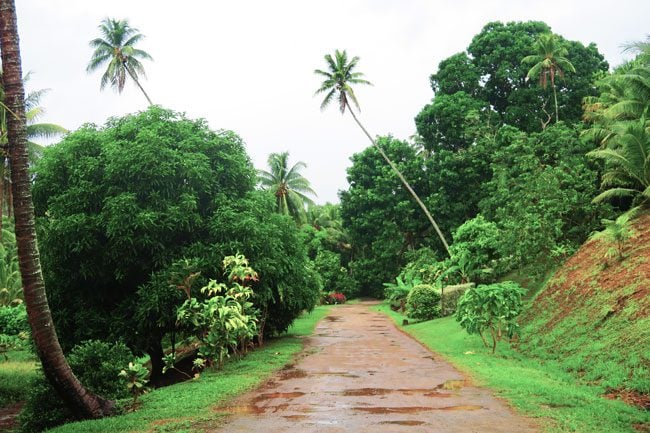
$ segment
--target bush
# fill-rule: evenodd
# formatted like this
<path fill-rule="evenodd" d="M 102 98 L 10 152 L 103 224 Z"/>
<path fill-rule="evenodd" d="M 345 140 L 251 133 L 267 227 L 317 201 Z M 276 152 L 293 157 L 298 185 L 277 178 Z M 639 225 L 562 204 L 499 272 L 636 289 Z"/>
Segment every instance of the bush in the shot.
<path fill-rule="evenodd" d="M 413 287 L 407 297 L 406 306 L 406 313 L 408 317 L 419 320 L 430 320 L 440 316 L 440 303 L 441 295 L 439 290 L 428 284 L 421 284 Z"/>
<path fill-rule="evenodd" d="M 467 290 L 458 302 L 455 318 L 469 334 L 480 334 L 485 347 L 489 347 L 484 332 L 489 331 L 492 341 L 492 353 L 494 353 L 498 342 L 504 334 L 511 337 L 518 331 L 518 326 L 515 320 L 520 313 L 523 305 L 521 299 L 525 291 L 516 283 L 509 281 L 505 282 L 487 285 L 481 285 L 474 289 Z"/>
<path fill-rule="evenodd" d="M 103 341 L 91 340 L 82 343 L 74 347 L 67 358 L 70 367 L 83 384 L 93 392 L 109 399 L 116 399 L 128 397 L 128 393 L 118 379 L 118 373 L 130 363 L 134 357 L 128 347 L 122 343 L 111 344 Z"/>
<path fill-rule="evenodd" d="M 448 316 L 452 315 L 456 312 L 457 306 L 459 300 L 467 290 L 472 288 L 475 286 L 474 283 L 469 283 L 465 284 L 455 285 L 450 285 L 443 287 L 442 291 L 441 300 L 441 316 Z"/>
<path fill-rule="evenodd" d="M 32 383 L 26 402 L 19 416 L 20 433 L 37 433 L 50 428 L 72 421 L 76 419 L 74 415 L 63 403 L 60 398 L 56 398 L 56 392 L 51 386 L 42 373 Z"/>
<path fill-rule="evenodd" d="M 95 393 L 111 399 L 124 398 L 129 396 L 128 391 L 118 377 L 119 371 L 126 367 L 133 358 L 131 351 L 122 343 L 116 343 L 112 344 L 95 340 L 84 342 L 74 347 L 67 358 L 70 365 L 75 375 L 88 390 Z M 40 374 L 38 378 L 34 381 L 20 416 L 21 432 L 27 433 L 38 432 L 76 419 L 75 414 L 67 408 L 60 398 L 56 398 L 56 393 L 44 375 Z"/>
<path fill-rule="evenodd" d="M 20 334 L 22 332 L 29 332 L 26 309 L 23 303 L 15 306 L 0 306 L 0 334 L 12 335 L 13 336 Z"/>

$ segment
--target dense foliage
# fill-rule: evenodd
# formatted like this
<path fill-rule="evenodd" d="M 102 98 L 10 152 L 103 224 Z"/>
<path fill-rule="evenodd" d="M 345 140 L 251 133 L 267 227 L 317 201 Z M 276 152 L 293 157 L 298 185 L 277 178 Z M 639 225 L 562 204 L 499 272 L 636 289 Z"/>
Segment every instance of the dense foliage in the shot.
<path fill-rule="evenodd" d="M 342 217 L 350 235 L 355 253 L 350 268 L 364 293 L 377 295 L 381 283 L 394 281 L 398 273 L 404 282 L 409 260 L 405 254 L 425 246 L 435 251 L 428 264 L 417 267 L 432 276 L 425 282 L 444 286 L 468 281 L 493 282 L 509 272 L 528 267 L 534 275 L 542 275 L 574 251 L 612 212 L 607 204 L 590 202 L 598 194 L 602 165 L 586 156 L 594 144 L 583 139 L 581 100 L 597 94 L 596 80 L 607 70 L 607 64 L 594 45 L 585 46 L 550 33 L 550 28 L 542 22 L 507 23 L 488 23 L 472 41 L 467 50 L 442 61 L 430 82 L 436 96 L 415 118 L 418 135 L 412 144 L 388 137 L 377 141 L 398 164 L 435 215 L 445 235 L 455 236 L 448 260 L 412 201 L 398 189 L 398 181 L 382 168 L 377 153 L 370 148 L 352 157 L 353 166 L 348 170 L 349 189 L 341 193 Z M 531 69 L 554 86 L 544 86 L 527 76 Z M 559 123 L 553 114 L 556 95 Z"/>
<path fill-rule="evenodd" d="M 176 309 L 183 301 L 183 293 L 169 283 L 183 258 L 189 260 L 204 279 L 223 278 L 220 265 L 223 256 L 240 252 L 254 261 L 263 278 L 254 286 L 256 304 L 262 311 L 267 333 L 284 331 L 301 310 L 311 308 L 317 302 L 319 287 L 308 265 L 304 247 L 292 221 L 287 217 L 274 213 L 272 200 L 264 194 L 253 192 L 255 174 L 240 138 L 230 131 L 212 132 L 202 120 L 191 120 L 169 110 L 153 107 L 144 112 L 110 120 L 102 129 L 89 124 L 69 135 L 58 145 L 48 148 L 35 170 L 34 199 L 40 226 L 44 269 L 51 306 L 62 344 L 69 349 L 76 343 L 89 338 L 111 338 L 124 341 L 136 352 L 146 351 L 152 358 L 154 376 L 162 370 L 162 338 L 175 330 Z"/>

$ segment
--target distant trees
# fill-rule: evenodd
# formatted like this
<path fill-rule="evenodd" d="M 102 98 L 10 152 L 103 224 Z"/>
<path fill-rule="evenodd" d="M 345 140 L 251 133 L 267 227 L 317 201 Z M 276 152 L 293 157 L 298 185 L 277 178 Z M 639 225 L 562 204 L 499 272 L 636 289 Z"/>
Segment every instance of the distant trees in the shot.
<path fill-rule="evenodd" d="M 45 110 L 39 105 L 42 97 L 47 93 L 48 88 L 27 93 L 25 100 L 26 135 L 28 152 L 31 164 L 42 154 L 43 147 L 31 140 L 42 138 L 51 138 L 68 132 L 64 127 L 55 124 L 37 122 Z M 11 178 L 7 131 L 7 121 L 10 114 L 5 104 L 5 93 L 1 82 L 0 83 L 0 230 L 2 226 L 1 218 L 6 208 L 6 215 L 11 216 L 13 199 L 11 188 Z M 30 76 L 29 72 L 23 78 L 23 82 L 27 82 Z M 2 80 L 2 71 L 0 67 L 0 80 Z"/>
<path fill-rule="evenodd" d="M 301 223 L 305 221 L 305 205 L 313 205 L 314 203 L 308 195 L 316 196 L 315 191 L 311 187 L 309 181 L 300 174 L 301 170 L 307 166 L 302 160 L 289 167 L 288 160 L 289 156 L 288 152 L 282 152 L 280 153 L 271 153 L 268 158 L 269 171 L 262 170 L 258 170 L 258 181 L 263 190 L 271 192 L 275 196 L 277 212 L 291 216 L 297 223 Z"/>
<path fill-rule="evenodd" d="M 137 29 L 130 26 L 128 20 L 117 20 L 106 17 L 99 26 L 102 37 L 91 40 L 90 45 L 94 51 L 87 67 L 87 72 L 91 73 L 107 64 L 100 83 L 101 90 L 108 84 L 121 94 L 128 76 L 132 79 L 145 96 L 150 105 L 154 105 L 140 83 L 139 76 L 146 76 L 141 60 L 153 60 L 147 52 L 135 47 L 144 37 Z"/>

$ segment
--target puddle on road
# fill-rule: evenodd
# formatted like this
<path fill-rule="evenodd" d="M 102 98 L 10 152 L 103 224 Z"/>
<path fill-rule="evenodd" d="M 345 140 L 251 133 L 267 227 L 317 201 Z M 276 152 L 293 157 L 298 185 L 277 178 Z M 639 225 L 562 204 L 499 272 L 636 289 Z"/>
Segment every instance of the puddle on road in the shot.
<path fill-rule="evenodd" d="M 392 421 L 383 421 L 378 424 L 382 424 L 399 425 L 412 426 L 422 425 L 426 423 L 424 421 L 410 420 L 396 420 Z"/>
<path fill-rule="evenodd" d="M 220 413 L 235 414 L 254 414 L 256 415 L 264 413 L 265 408 L 261 408 L 252 404 L 248 405 L 224 407 L 217 408 L 216 411 Z"/>
<path fill-rule="evenodd" d="M 349 389 L 341 392 L 338 394 L 345 396 L 380 396 L 394 393 L 398 393 L 408 395 L 421 394 L 426 397 L 439 398 L 447 398 L 452 397 L 456 394 L 442 393 L 435 389 L 427 389 L 408 388 L 396 389 L 374 388 L 360 388 L 358 389 Z"/>
<path fill-rule="evenodd" d="M 254 398 L 252 402 L 258 402 L 271 399 L 291 399 L 303 396 L 306 393 L 297 391 L 295 392 L 287 392 L 265 393 L 260 395 Z"/>
<path fill-rule="evenodd" d="M 356 411 L 364 412 L 374 414 L 379 414 L 402 413 L 414 413 L 433 410 L 435 408 L 414 406 L 412 407 L 353 407 L 352 409 Z"/>
<path fill-rule="evenodd" d="M 326 320 L 330 322 L 336 322 L 341 320 L 341 317 L 339 316 L 326 316 L 325 319 Z"/>
<path fill-rule="evenodd" d="M 307 415 L 284 415 L 283 418 L 290 420 L 296 421 L 301 420 L 308 418 Z"/>
<path fill-rule="evenodd" d="M 423 407 L 419 406 L 405 407 L 353 407 L 352 410 L 374 414 L 408 413 L 415 413 L 429 411 L 473 411 L 483 409 L 483 406 L 473 405 L 459 405 L 455 406 L 450 406 L 437 408 L 433 407 Z"/>
<path fill-rule="evenodd" d="M 468 384 L 466 380 L 447 380 L 442 384 L 437 387 L 437 389 L 452 390 L 458 390 L 466 386 L 468 386 Z"/>
<path fill-rule="evenodd" d="M 328 375 L 344 377 L 353 378 L 359 378 L 360 376 L 353 374 L 345 372 L 312 372 L 311 375 Z"/>
<path fill-rule="evenodd" d="M 351 389 L 341 392 L 341 395 L 346 396 L 365 396 L 384 395 L 394 392 L 396 391 L 391 389 L 375 388 L 361 388 L 359 389 Z"/>
<path fill-rule="evenodd" d="M 279 380 L 282 381 L 293 379 L 298 379 L 308 377 L 309 374 L 305 371 L 301 369 L 296 369 L 292 368 L 290 369 L 282 370 L 279 375 L 280 375 Z"/>

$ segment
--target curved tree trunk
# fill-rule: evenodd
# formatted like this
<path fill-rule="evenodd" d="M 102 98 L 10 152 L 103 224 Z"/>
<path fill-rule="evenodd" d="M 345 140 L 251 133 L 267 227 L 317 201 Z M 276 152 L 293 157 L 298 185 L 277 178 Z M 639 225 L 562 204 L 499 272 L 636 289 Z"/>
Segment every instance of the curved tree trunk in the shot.
<path fill-rule="evenodd" d="M 346 100 L 346 105 L 349 111 L 358 125 L 362 130 L 384 159 L 390 166 L 397 175 L 405 187 L 413 197 L 424 213 L 435 230 L 443 244 L 447 252 L 451 256 L 449 246 L 443 234 L 427 208 L 396 166 L 388 157 L 380 146 L 376 142 L 360 122 L 354 113 L 354 112 Z"/>
<path fill-rule="evenodd" d="M 129 68 L 125 66 L 126 69 L 131 77 L 142 92 L 146 98 L 150 105 L 154 105 L 153 103 L 139 82 L 139 81 L 135 75 Z"/>
<path fill-rule="evenodd" d="M 80 417 L 100 417 L 111 413 L 114 407 L 114 403 L 90 393 L 84 388 L 72 372 L 65 359 L 55 331 L 47 300 L 41 269 L 35 229 L 33 207 L 31 196 L 31 178 L 29 174 L 24 101 L 24 94 L 14 0 L 0 0 L 0 43 L 6 104 L 14 114 L 8 115 L 8 134 L 14 207 L 16 241 L 26 307 L 34 341 L 45 375 L 60 395 Z"/>

